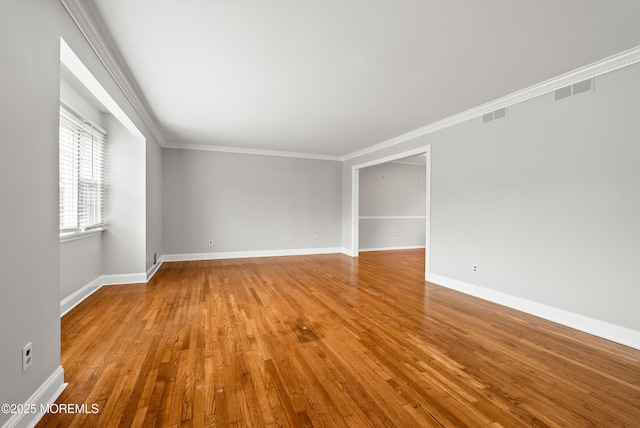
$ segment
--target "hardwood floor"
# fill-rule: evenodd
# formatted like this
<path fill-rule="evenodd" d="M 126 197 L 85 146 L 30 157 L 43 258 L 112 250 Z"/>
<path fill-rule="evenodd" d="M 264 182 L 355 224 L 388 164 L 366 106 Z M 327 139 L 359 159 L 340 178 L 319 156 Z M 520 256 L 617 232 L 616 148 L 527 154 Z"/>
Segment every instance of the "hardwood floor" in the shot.
<path fill-rule="evenodd" d="M 640 426 L 640 351 L 635 350 L 428 283 L 424 282 L 424 250 L 362 253 L 357 260 L 343 255 L 327 255 L 193 262 L 165 263 L 149 284 L 104 287 L 62 318 L 62 361 L 68 386 L 56 403 L 98 405 L 99 413 L 47 413 L 38 426 L 163 426 L 296 426 L 517 427 L 585 427 Z"/>

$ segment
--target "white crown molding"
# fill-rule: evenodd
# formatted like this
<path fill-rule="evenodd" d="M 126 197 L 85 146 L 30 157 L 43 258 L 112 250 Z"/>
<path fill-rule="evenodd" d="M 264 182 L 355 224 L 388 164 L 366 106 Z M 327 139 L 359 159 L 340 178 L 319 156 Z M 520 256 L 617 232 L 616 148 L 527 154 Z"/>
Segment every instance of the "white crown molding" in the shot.
<path fill-rule="evenodd" d="M 131 84 L 131 78 L 122 68 L 113 54 L 112 50 L 101 34 L 87 9 L 86 5 L 80 0 L 60 0 L 60 2 L 67 11 L 72 19 L 100 60 L 137 113 L 160 145 L 164 147 L 166 143 L 157 123 L 147 109 L 136 91 Z"/>
<path fill-rule="evenodd" d="M 406 142 L 419 137 L 432 133 L 500 109 L 508 107 L 535 97 L 549 93 L 566 86 L 629 66 L 636 63 L 640 62 L 640 45 L 633 48 L 545 81 L 452 116 L 363 149 L 343 156 L 339 159 L 346 161 Z"/>
<path fill-rule="evenodd" d="M 341 157 L 337 156 L 291 152 L 268 150 L 241 148 L 223 146 L 219 146 L 203 144 L 191 144 L 169 143 L 165 143 L 164 148 L 168 148 L 188 150 L 210 151 L 219 152 L 255 155 L 272 156 L 296 158 L 335 161 L 341 161 Z"/>
<path fill-rule="evenodd" d="M 346 161 L 406 142 L 411 140 L 489 113 L 556 90 L 560 88 L 640 62 L 640 46 L 625 51 L 500 98 L 379 143 L 349 154 L 338 156 L 237 148 L 199 144 L 187 144 L 167 143 L 164 138 L 155 119 L 150 114 L 131 84 L 131 79 L 122 69 L 88 12 L 86 7 L 81 0 L 59 0 L 65 8 L 105 67 L 161 146 L 167 148 L 212 151 L 328 160 Z"/>

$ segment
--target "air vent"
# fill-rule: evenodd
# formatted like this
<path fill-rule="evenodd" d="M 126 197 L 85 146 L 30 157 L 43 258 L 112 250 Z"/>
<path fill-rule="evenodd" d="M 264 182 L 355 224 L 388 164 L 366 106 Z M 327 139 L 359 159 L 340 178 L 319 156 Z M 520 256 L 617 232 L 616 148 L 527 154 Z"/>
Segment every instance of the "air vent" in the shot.
<path fill-rule="evenodd" d="M 559 89 L 555 91 L 555 100 L 557 101 L 575 95 L 586 92 L 593 91 L 594 89 L 594 79 L 588 79 Z"/>
<path fill-rule="evenodd" d="M 506 115 L 506 108 L 501 108 L 503 109 L 496 110 L 494 113 L 494 115 L 495 119 L 499 119 L 505 117 Z"/>
<path fill-rule="evenodd" d="M 562 88 L 555 91 L 555 100 L 557 101 L 571 96 L 572 94 L 572 86 L 569 86 Z"/>
<path fill-rule="evenodd" d="M 506 117 L 506 108 L 503 108 L 490 113 L 488 113 L 483 115 L 483 123 L 487 123 L 488 122 Z"/>
<path fill-rule="evenodd" d="M 584 81 L 576 83 L 577 84 L 572 85 L 573 89 L 573 93 L 574 95 L 585 92 L 591 91 L 593 88 L 593 79 L 589 79 Z"/>

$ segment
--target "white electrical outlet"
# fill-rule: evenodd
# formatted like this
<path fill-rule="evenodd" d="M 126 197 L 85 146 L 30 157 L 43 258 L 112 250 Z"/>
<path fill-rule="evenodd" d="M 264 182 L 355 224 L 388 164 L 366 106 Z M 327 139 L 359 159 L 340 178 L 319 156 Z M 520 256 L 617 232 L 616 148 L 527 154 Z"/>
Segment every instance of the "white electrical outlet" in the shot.
<path fill-rule="evenodd" d="M 478 271 L 478 266 L 477 264 L 473 264 L 472 269 L 473 273 L 477 273 Z"/>
<path fill-rule="evenodd" d="M 213 239 L 209 239 L 208 243 L 210 244 L 208 245 L 213 245 L 214 242 Z"/>
<path fill-rule="evenodd" d="M 397 232 L 395 235 L 396 240 L 397 239 L 399 238 L 399 234 Z"/>
<path fill-rule="evenodd" d="M 22 368 L 23 372 L 27 370 L 31 366 L 32 362 L 32 344 L 30 341 L 29 343 L 25 345 L 22 349 Z"/>
<path fill-rule="evenodd" d="M 318 241 L 318 236 L 314 236 L 313 239 L 313 240 L 316 244 Z"/>

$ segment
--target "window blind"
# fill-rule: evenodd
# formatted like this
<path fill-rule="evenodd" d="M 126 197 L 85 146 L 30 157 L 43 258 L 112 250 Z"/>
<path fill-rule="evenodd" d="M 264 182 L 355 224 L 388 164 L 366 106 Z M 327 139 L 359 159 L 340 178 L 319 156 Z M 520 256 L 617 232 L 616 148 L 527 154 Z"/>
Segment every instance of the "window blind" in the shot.
<path fill-rule="evenodd" d="M 106 137 L 106 133 L 62 103 L 60 109 L 59 146 L 59 197 L 60 235 L 69 235 L 103 227 L 104 197 L 104 149 Z"/>

